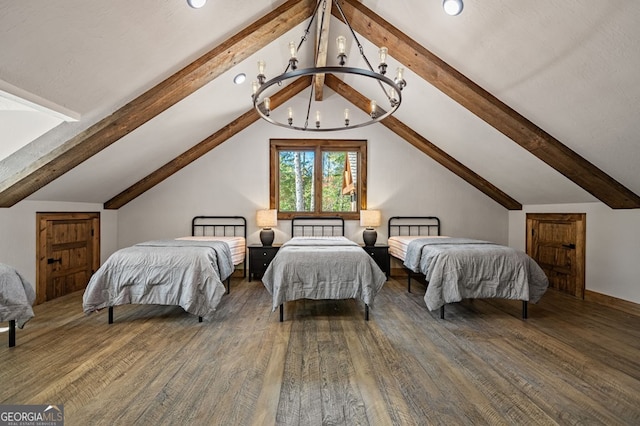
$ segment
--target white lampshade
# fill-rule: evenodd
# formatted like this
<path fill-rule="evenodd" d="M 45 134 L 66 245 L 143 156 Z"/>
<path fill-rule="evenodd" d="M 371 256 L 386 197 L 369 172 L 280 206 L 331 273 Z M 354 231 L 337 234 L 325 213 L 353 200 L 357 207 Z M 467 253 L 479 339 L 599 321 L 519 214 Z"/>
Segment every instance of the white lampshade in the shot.
<path fill-rule="evenodd" d="M 266 209 L 257 211 L 256 220 L 258 227 L 273 227 L 277 225 L 277 209 Z"/>
<path fill-rule="evenodd" d="M 375 227 L 380 226 L 381 222 L 381 210 L 360 210 L 360 225 L 366 227 Z"/>

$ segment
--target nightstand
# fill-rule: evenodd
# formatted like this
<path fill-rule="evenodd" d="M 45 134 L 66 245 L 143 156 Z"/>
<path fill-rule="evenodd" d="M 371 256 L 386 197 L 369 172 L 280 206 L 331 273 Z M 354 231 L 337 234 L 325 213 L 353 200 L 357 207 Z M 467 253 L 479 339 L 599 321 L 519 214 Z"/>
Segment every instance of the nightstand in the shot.
<path fill-rule="evenodd" d="M 257 245 L 248 245 L 249 253 L 249 281 L 251 281 L 253 275 L 260 277 L 263 275 L 270 263 L 278 252 L 280 245 L 267 246 Z"/>
<path fill-rule="evenodd" d="M 378 244 L 374 246 L 361 246 L 373 259 L 380 268 L 385 274 L 388 279 L 390 272 L 390 262 L 388 250 L 389 246 L 387 245 Z"/>

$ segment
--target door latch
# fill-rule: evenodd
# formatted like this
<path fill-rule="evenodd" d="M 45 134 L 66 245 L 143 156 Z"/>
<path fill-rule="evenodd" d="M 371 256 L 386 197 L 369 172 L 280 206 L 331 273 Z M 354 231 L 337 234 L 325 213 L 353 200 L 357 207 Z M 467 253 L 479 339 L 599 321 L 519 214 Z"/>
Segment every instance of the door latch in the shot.
<path fill-rule="evenodd" d="M 48 258 L 47 262 L 48 264 L 52 264 L 57 262 L 58 263 L 62 263 L 62 258 L 55 259 L 53 258 Z"/>
<path fill-rule="evenodd" d="M 576 247 L 576 245 L 572 243 L 568 244 L 564 244 L 561 246 L 569 249 L 575 249 Z"/>

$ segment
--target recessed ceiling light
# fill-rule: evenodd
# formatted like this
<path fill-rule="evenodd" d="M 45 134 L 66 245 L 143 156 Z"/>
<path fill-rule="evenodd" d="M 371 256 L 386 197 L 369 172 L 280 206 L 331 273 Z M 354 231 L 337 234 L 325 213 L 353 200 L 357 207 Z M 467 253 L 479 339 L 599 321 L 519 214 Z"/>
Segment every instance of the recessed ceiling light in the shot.
<path fill-rule="evenodd" d="M 463 8 L 463 1 L 461 0 L 443 0 L 443 6 L 444 10 L 448 15 L 455 16 L 461 13 L 461 12 Z"/>
<path fill-rule="evenodd" d="M 234 77 L 233 82 L 238 85 L 244 83 L 244 82 L 246 79 L 246 74 L 244 73 L 239 73 Z"/>
<path fill-rule="evenodd" d="M 206 2 L 206 0 L 187 0 L 187 3 L 193 8 L 200 8 L 204 6 Z"/>

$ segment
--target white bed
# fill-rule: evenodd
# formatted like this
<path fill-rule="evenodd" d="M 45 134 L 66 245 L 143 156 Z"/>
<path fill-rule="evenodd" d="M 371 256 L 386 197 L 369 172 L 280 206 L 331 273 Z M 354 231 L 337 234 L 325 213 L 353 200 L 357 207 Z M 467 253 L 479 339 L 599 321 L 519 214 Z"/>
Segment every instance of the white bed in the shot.
<path fill-rule="evenodd" d="M 119 250 L 111 255 L 91 278 L 83 296 L 83 310 L 88 314 L 105 308 L 109 308 L 109 323 L 113 323 L 113 306 L 127 304 L 153 304 L 181 306 L 184 310 L 198 316 L 200 321 L 204 318 L 211 318 L 225 291 L 224 281 L 227 285 L 226 292 L 230 291 L 231 275 L 239 263 L 244 263 L 246 247 L 246 219 L 238 216 L 196 216 L 192 222 L 192 236 L 166 240 L 147 241 Z"/>
<path fill-rule="evenodd" d="M 324 218 L 305 217 L 292 219 L 292 239 L 283 244 L 263 275 L 262 281 L 272 297 L 272 310 L 280 308 L 280 321 L 283 321 L 283 304 L 288 301 L 303 299 L 324 300 L 354 299 L 361 300 L 365 306 L 365 320 L 369 320 L 369 308 L 373 305 L 374 299 L 386 280 L 386 276 L 372 258 L 359 245 L 343 236 L 345 222 L 340 218 L 333 218 L 339 225 L 326 224 L 328 220 Z M 339 229 L 338 235 L 326 235 L 326 229 Z M 319 221 L 325 225 L 311 225 L 311 221 Z"/>
<path fill-rule="evenodd" d="M 527 302 L 538 302 L 548 287 L 548 279 L 537 263 L 524 252 L 505 246 L 486 241 L 440 236 L 440 220 L 434 217 L 391 217 L 389 221 L 389 236 L 390 255 L 400 260 L 409 271 L 408 290 L 410 291 L 411 273 L 423 274 L 428 283 L 424 298 L 425 303 L 430 310 L 440 309 L 440 316 L 444 319 L 444 308 L 445 304 L 473 298 L 502 298 L 522 301 L 522 317 L 527 318 Z"/>

